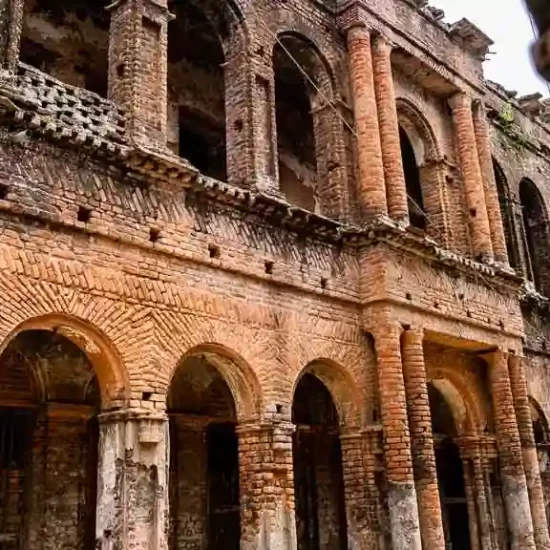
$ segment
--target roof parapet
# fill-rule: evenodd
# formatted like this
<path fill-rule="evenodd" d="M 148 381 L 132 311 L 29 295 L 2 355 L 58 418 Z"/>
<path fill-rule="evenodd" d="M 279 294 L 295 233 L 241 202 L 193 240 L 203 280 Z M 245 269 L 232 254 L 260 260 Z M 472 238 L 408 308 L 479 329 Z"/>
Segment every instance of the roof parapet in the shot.
<path fill-rule="evenodd" d="M 472 52 L 482 58 L 486 56 L 489 51 L 490 46 L 494 45 L 494 41 L 491 39 L 475 25 L 466 18 L 463 18 L 449 26 L 450 27 L 449 34 L 454 37 L 458 37 L 462 40 L 465 47 Z"/>

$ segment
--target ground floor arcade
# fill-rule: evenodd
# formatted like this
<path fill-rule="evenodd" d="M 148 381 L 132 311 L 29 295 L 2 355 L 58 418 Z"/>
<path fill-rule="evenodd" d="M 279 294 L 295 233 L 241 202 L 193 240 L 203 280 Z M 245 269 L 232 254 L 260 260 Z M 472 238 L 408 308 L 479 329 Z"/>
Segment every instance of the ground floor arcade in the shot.
<path fill-rule="evenodd" d="M 90 549 L 116 550 L 124 548 L 185 550 L 290 549 L 313 550 L 370 549 L 460 549 L 547 548 L 548 534 L 540 464 L 546 464 L 547 425 L 543 412 L 528 397 L 520 357 L 501 350 L 470 357 L 472 369 L 487 373 L 477 380 L 492 399 L 477 404 L 453 376 L 454 366 L 430 359 L 443 352 L 415 331 L 390 330 L 377 337 L 376 402 L 368 414 L 344 387 L 347 375 L 337 372 L 340 367 L 318 361 L 305 366 L 293 389 L 289 410 L 274 410 L 272 415 L 257 416 L 252 382 L 236 372 L 235 358 L 213 347 L 200 348 L 184 356 L 171 381 L 164 410 L 124 405 L 106 411 L 101 405 L 106 395 L 93 361 L 69 337 L 51 330 L 20 331 L 4 348 L 0 360 L 0 548 L 8 550 Z"/>

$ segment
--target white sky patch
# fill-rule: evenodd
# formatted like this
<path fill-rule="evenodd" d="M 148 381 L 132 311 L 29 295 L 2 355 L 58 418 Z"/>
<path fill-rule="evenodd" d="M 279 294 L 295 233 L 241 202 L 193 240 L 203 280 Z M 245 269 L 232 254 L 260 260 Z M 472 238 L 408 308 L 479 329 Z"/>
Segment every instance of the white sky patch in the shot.
<path fill-rule="evenodd" d="M 495 54 L 490 56 L 484 67 L 486 78 L 499 83 L 509 90 L 517 90 L 520 95 L 540 92 L 546 97 L 550 95 L 548 84 L 539 77 L 532 65 L 528 48 L 534 39 L 534 35 L 529 18 L 522 0 L 430 0 L 430 4 L 444 10 L 446 15 L 445 22 L 451 23 L 465 17 L 477 26 L 496 43 L 490 48 Z"/>

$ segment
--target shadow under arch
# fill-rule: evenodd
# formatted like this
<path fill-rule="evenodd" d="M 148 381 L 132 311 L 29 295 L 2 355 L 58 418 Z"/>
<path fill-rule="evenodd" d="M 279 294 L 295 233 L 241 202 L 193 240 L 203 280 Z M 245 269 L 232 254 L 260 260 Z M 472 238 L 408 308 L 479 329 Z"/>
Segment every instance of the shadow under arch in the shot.
<path fill-rule="evenodd" d="M 240 355 L 224 345 L 213 343 L 204 343 L 193 346 L 182 356 L 173 370 L 167 387 L 168 397 L 175 378 L 183 366 L 186 359 L 192 357 L 202 357 L 215 368 L 229 388 L 235 406 L 238 423 L 257 420 L 262 417 L 262 406 L 263 402 L 261 386 L 255 373 L 251 367 Z"/>
<path fill-rule="evenodd" d="M 467 391 L 467 383 L 461 380 L 460 376 L 455 374 L 449 369 L 438 369 L 428 378 L 428 384 L 431 384 L 440 393 L 447 403 L 454 420 L 458 436 L 469 434 L 480 433 L 484 427 L 483 414 L 475 398 Z"/>
<path fill-rule="evenodd" d="M 423 166 L 431 161 L 435 161 L 441 157 L 441 153 L 439 145 L 432 127 L 421 110 L 415 103 L 408 99 L 404 98 L 396 98 L 396 106 L 399 126 L 401 126 L 411 141 L 419 167 Z"/>
<path fill-rule="evenodd" d="M 529 395 L 528 397 L 535 440 L 536 445 L 542 445 L 550 443 L 550 428 L 547 417 L 539 403 L 536 399 Z"/>
<path fill-rule="evenodd" d="M 527 258 L 527 274 L 529 279 L 533 281 L 538 291 L 546 295 L 550 293 L 547 281 L 547 276 L 550 271 L 550 263 L 543 252 L 549 244 L 548 225 L 549 218 L 547 205 L 538 186 L 530 178 L 522 178 L 519 185 L 519 199 L 522 207 L 525 244 L 524 246 Z"/>
<path fill-rule="evenodd" d="M 100 388 L 102 408 L 107 409 L 112 406 L 120 406 L 120 401 L 125 402 L 130 397 L 130 384 L 128 375 L 120 354 L 106 335 L 97 327 L 85 320 L 70 315 L 58 313 L 52 313 L 28 319 L 20 324 L 12 330 L 0 345 L 0 356 L 11 342 L 21 333 L 34 330 L 41 330 L 54 332 L 62 335 L 72 342 L 83 351 L 92 365 Z"/>
<path fill-rule="evenodd" d="M 304 375 L 309 374 L 314 376 L 321 381 L 328 391 L 334 403 L 338 416 L 338 420 L 340 427 L 358 427 L 362 424 L 361 409 L 361 401 L 359 393 L 355 388 L 356 385 L 351 374 L 342 366 L 338 363 L 332 360 L 323 358 L 313 360 L 302 369 L 294 380 L 290 402 L 294 403 L 297 387 Z"/>

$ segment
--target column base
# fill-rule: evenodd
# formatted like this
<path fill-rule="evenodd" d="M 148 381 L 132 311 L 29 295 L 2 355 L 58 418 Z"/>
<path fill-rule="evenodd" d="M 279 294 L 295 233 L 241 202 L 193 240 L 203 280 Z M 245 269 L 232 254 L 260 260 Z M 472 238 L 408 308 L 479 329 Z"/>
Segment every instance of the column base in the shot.
<path fill-rule="evenodd" d="M 388 481 L 388 502 L 393 550 L 422 550 L 420 531 L 418 520 L 418 509 L 416 491 L 413 483 L 402 483 L 404 484 L 393 483 Z"/>

